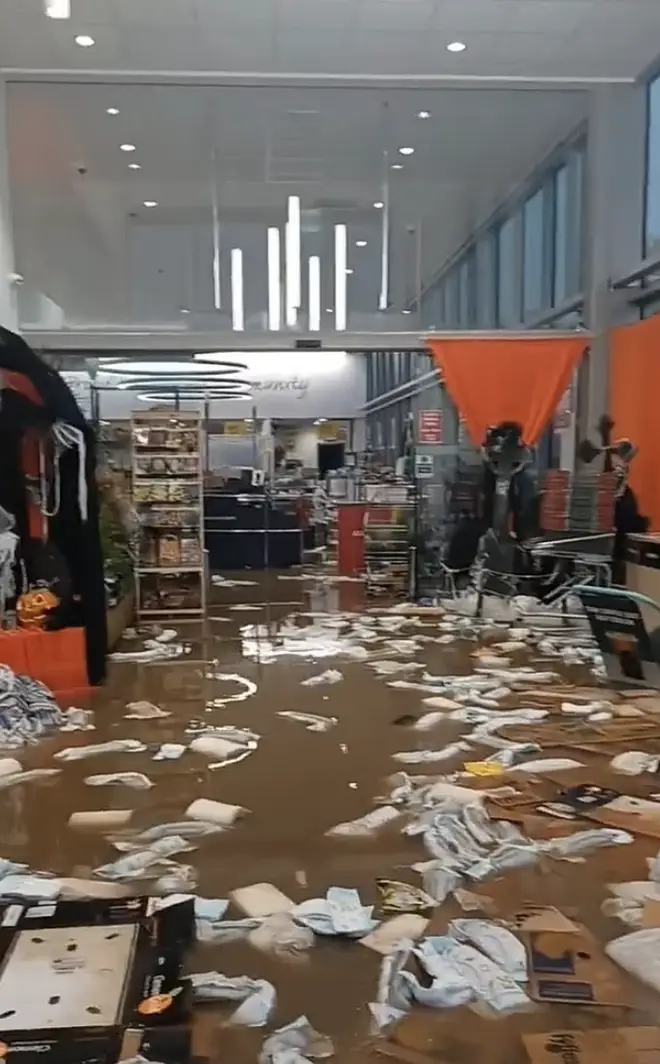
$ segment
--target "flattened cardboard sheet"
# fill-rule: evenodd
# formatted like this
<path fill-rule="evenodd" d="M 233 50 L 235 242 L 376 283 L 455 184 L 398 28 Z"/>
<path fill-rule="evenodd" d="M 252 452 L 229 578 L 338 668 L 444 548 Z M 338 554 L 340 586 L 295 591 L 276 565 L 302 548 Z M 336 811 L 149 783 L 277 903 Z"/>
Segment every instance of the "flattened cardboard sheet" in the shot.
<path fill-rule="evenodd" d="M 655 1027 L 638 1027 L 634 1028 L 610 1028 L 601 1030 L 581 1031 L 556 1030 L 541 1034 L 523 1035 L 522 1039 L 532 1064 L 656 1064 L 660 1050 L 660 1029 Z"/>
<path fill-rule="evenodd" d="M 511 925 L 519 932 L 545 932 L 566 933 L 579 932 L 581 928 L 558 909 L 552 906 L 542 905 L 526 902 L 512 915 L 506 917 L 506 922 Z"/>
<path fill-rule="evenodd" d="M 593 1005 L 628 1006 L 632 1004 L 630 992 L 619 968 L 604 953 L 597 941 L 583 929 L 577 932 L 529 932 L 524 935 L 527 950 L 529 977 L 528 991 L 533 1000 L 544 1002 L 561 1002 Z"/>

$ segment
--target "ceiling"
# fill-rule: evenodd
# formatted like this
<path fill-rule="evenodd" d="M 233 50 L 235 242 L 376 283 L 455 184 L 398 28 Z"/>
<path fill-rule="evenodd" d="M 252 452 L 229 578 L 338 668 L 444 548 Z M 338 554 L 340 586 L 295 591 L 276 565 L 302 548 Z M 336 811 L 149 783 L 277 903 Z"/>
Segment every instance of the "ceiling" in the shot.
<path fill-rule="evenodd" d="M 214 310 L 212 282 L 212 187 L 217 189 L 223 288 L 229 291 L 229 253 L 232 246 L 244 249 L 246 317 L 261 329 L 266 301 L 266 228 L 284 225 L 287 196 L 301 197 L 304 256 L 319 254 L 323 267 L 324 305 L 332 302 L 333 226 L 341 222 L 349 227 L 349 313 L 374 316 L 380 282 L 382 213 L 373 204 L 383 199 L 383 179 L 387 175 L 391 202 L 391 311 L 398 313 L 415 293 L 418 277 L 427 280 L 468 235 L 586 115 L 587 93 L 562 91 L 416 89 L 165 86 L 161 85 L 10 83 L 7 95 L 11 192 L 18 269 L 26 278 L 23 303 L 31 289 L 42 292 L 62 308 L 69 323 L 181 322 L 181 308 L 193 311 L 187 328 L 227 327 Z M 29 310 L 27 321 L 38 321 L 44 307 Z M 414 147 L 414 155 L 401 156 L 399 147 Z M 121 152 L 122 143 L 135 144 L 136 152 Z"/>
<path fill-rule="evenodd" d="M 264 74 L 364 75 L 428 77 L 481 76 L 539 78 L 634 78 L 656 58 L 660 36 L 660 3 L 656 0 L 73 0 L 71 21 L 55 21 L 44 17 L 41 0 L 0 0 L 0 68 L 36 70 L 154 72 L 256 72 Z M 94 47 L 82 48 L 73 43 L 76 34 L 88 34 L 95 39 Z M 445 46 L 456 39 L 468 44 L 462 54 L 450 54 Z"/>

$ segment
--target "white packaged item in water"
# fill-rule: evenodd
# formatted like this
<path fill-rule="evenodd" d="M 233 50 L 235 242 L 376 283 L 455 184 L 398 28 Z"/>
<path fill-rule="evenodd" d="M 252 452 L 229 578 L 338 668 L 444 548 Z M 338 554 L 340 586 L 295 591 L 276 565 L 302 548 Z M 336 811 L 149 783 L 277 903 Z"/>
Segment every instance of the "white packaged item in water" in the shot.
<path fill-rule="evenodd" d="M 28 874 L 5 875 L 0 881 L 0 898 L 18 898 L 28 901 L 48 901 L 59 897 L 61 890 L 61 880 L 54 878 L 49 878 Z"/>
<path fill-rule="evenodd" d="M 377 831 L 402 815 L 401 810 L 391 806 L 385 805 L 375 809 L 355 820 L 341 823 L 326 831 L 326 835 L 332 837 L 368 837 L 374 835 Z"/>
<path fill-rule="evenodd" d="M 74 878 L 61 878 L 60 883 L 60 899 L 65 900 L 85 900 L 90 899 L 111 900 L 128 897 L 132 892 L 130 888 L 118 883 L 100 882 L 72 877 Z"/>
<path fill-rule="evenodd" d="M 627 751 L 614 757 L 610 763 L 613 770 L 620 773 L 633 776 L 640 775 L 644 773 L 657 773 L 660 762 L 660 757 L 641 751 Z"/>
<path fill-rule="evenodd" d="M 257 684 L 239 674 L 228 674 L 217 672 L 210 672 L 205 675 L 207 680 L 238 683 L 242 689 L 238 693 L 224 697 L 216 697 L 207 703 L 207 709 L 221 708 L 225 705 L 234 702 L 240 702 L 245 700 L 257 691 Z"/>
<path fill-rule="evenodd" d="M 531 842 L 526 845 L 505 842 L 485 858 L 478 860 L 467 869 L 465 875 L 475 882 L 481 882 L 493 876 L 517 869 L 530 866 L 538 862 L 540 851 L 538 844 Z"/>
<path fill-rule="evenodd" d="M 635 927 L 640 927 L 643 921 L 644 911 L 643 905 L 634 903 L 624 898 L 615 897 L 604 900 L 601 906 L 601 912 L 606 917 L 619 919 L 628 926 Z"/>
<path fill-rule="evenodd" d="M 435 696 L 424 698 L 422 701 L 424 705 L 428 706 L 432 709 L 449 711 L 458 709 L 460 706 L 456 700 L 436 694 Z"/>
<path fill-rule="evenodd" d="M 146 829 L 135 834 L 115 836 L 110 839 L 117 849 L 128 852 L 133 849 L 140 848 L 166 837 L 179 836 L 185 839 L 199 838 L 223 830 L 216 825 L 200 821 L 191 820 L 163 823 Z"/>
<path fill-rule="evenodd" d="M 229 1024 L 250 1027 L 260 1027 L 265 1026 L 275 1005 L 276 995 L 274 986 L 265 980 L 256 980 L 246 976 L 228 977 L 215 972 L 190 975 L 194 1001 L 238 1001 L 242 1003 L 229 1020 Z"/>
<path fill-rule="evenodd" d="M 176 639 L 178 635 L 177 631 L 173 629 L 164 629 L 159 635 L 155 636 L 155 641 L 158 643 L 169 643 Z"/>
<path fill-rule="evenodd" d="M 129 703 L 126 707 L 128 711 L 125 715 L 125 719 L 142 719 L 147 720 L 168 717 L 172 714 L 168 712 L 164 711 L 154 704 L 147 701 L 142 700 Z"/>
<path fill-rule="evenodd" d="M 375 952 L 385 956 L 389 955 L 399 944 L 408 940 L 416 941 L 422 937 L 429 923 L 429 919 L 418 914 L 407 913 L 409 914 L 400 914 L 383 923 L 371 933 L 360 940 L 360 943 Z"/>
<path fill-rule="evenodd" d="M 325 717 L 320 715 L 305 713 L 294 711 L 278 711 L 277 716 L 304 724 L 306 730 L 313 732 L 325 732 L 337 725 L 338 721 L 336 717 Z"/>
<path fill-rule="evenodd" d="M 22 772 L 22 765 L 14 758 L 9 757 L 0 759 L 0 777 L 16 775 Z"/>
<path fill-rule="evenodd" d="M 527 1007 L 531 1001 L 517 983 L 500 967 L 473 947 L 458 942 L 450 935 L 428 938 L 412 950 L 434 982 L 421 996 L 415 992 L 415 998 L 423 1004 L 425 996 L 432 1004 L 438 989 L 450 983 L 457 989 L 463 981 L 470 989 L 474 997 L 488 1005 L 496 1014 L 501 1014 Z"/>
<path fill-rule="evenodd" d="M 224 761 L 233 763 L 246 757 L 257 748 L 257 742 L 246 744 L 239 743 L 211 734 L 206 734 L 194 738 L 190 744 L 190 750 L 203 755 L 220 759 Z"/>
<path fill-rule="evenodd" d="M 153 865 L 161 864 L 166 859 L 177 853 L 184 852 L 193 848 L 187 841 L 177 835 L 160 839 L 145 850 L 136 851 L 109 864 L 104 865 L 94 870 L 93 874 L 101 878 L 112 880 L 126 880 L 142 878 Z"/>
<path fill-rule="evenodd" d="M 250 917 L 262 918 L 283 912 L 291 912 L 294 907 L 294 902 L 274 885 L 269 883 L 259 883 L 236 889 L 230 895 L 235 904 Z"/>
<path fill-rule="evenodd" d="M 152 759 L 156 761 L 166 760 L 171 761 L 180 759 L 185 752 L 187 748 L 184 744 L 174 743 L 163 743 Z"/>
<path fill-rule="evenodd" d="M 446 866 L 446 862 L 442 859 L 435 859 L 428 862 L 423 862 L 423 867 L 417 867 L 421 872 L 423 879 L 424 890 L 438 904 L 442 904 L 449 895 L 457 888 L 461 881 L 460 873 Z"/>
<path fill-rule="evenodd" d="M 198 879 L 196 869 L 190 865 L 184 865 L 172 862 L 173 867 L 158 878 L 154 884 L 154 891 L 167 895 L 178 894 L 182 892 L 190 892 L 196 890 Z"/>
<path fill-rule="evenodd" d="M 540 759 L 517 765 L 512 771 L 530 773 L 541 772 L 545 773 L 583 767 L 583 763 L 569 758 L 548 758 L 544 759 Z"/>
<path fill-rule="evenodd" d="M 432 711 L 422 715 L 421 717 L 417 719 L 413 725 L 413 730 L 420 731 L 426 731 L 430 730 L 440 723 L 447 719 L 447 713 L 440 711 Z"/>
<path fill-rule="evenodd" d="M 308 928 L 316 934 L 324 936 L 344 936 L 352 938 L 361 938 L 378 928 L 379 921 L 373 919 L 372 915 L 374 906 L 363 906 L 358 891 L 353 889 L 337 887 L 329 887 L 326 893 L 326 898 L 315 898 L 303 902 L 292 910 L 291 915 L 296 922 Z"/>
<path fill-rule="evenodd" d="M 517 982 L 526 982 L 528 978 L 526 952 L 524 946 L 511 931 L 492 921 L 480 919 L 459 919 L 449 922 L 449 933 L 459 941 L 470 943 L 479 949 L 496 964 L 505 971 Z"/>
<path fill-rule="evenodd" d="M 605 952 L 608 957 L 642 982 L 656 991 L 660 993 L 660 928 L 650 928 L 636 931 L 613 940 L 605 946 Z"/>
<path fill-rule="evenodd" d="M 79 760 L 92 756 L 108 753 L 133 753 L 142 752 L 148 748 L 144 743 L 134 739 L 124 739 L 120 740 L 113 740 L 102 743 L 85 746 L 65 748 L 54 754 L 55 759 L 68 762 Z"/>
<path fill-rule="evenodd" d="M 94 786 L 102 786 L 114 784 L 121 784 L 130 788 L 138 790 L 144 790 L 149 789 L 154 786 L 153 782 L 144 774 L 135 772 L 116 772 L 118 773 L 99 774 L 86 777 L 84 781 L 87 785 Z"/>
<path fill-rule="evenodd" d="M 306 954 L 315 944 L 315 938 L 312 930 L 296 923 L 290 913 L 280 912 L 264 918 L 256 929 L 252 930 L 248 935 L 249 944 L 262 952 L 271 954 L 281 959 L 298 959 Z"/>
<path fill-rule="evenodd" d="M 196 921 L 196 935 L 197 941 L 204 944 L 223 945 L 247 939 L 250 934 L 261 926 L 262 920 L 254 917 L 234 920 L 202 920 Z"/>
<path fill-rule="evenodd" d="M 131 821 L 133 810 L 112 809 L 112 810 L 79 811 L 72 813 L 67 824 L 72 828 L 85 828 L 105 830 L 124 827 Z"/>
<path fill-rule="evenodd" d="M 309 1022 L 306 1016 L 301 1016 L 290 1024 L 277 1030 L 265 1040 L 257 1064 L 304 1064 L 309 1059 L 325 1059 L 334 1055 L 334 1047 L 331 1039 L 315 1030 Z"/>
<path fill-rule="evenodd" d="M 394 760 L 406 764 L 418 764 L 435 762 L 449 760 L 470 749 L 469 744 L 461 741 L 452 743 L 440 750 L 430 750 L 408 751 L 399 752 L 392 755 Z"/>
<path fill-rule="evenodd" d="M 231 827 L 239 817 L 249 811 L 243 807 L 203 798 L 200 798 L 192 802 L 185 811 L 185 816 L 198 820 L 224 827 Z"/>
<path fill-rule="evenodd" d="M 328 669 L 321 673 L 310 677 L 301 682 L 301 686 L 312 686 L 334 684 L 343 680 L 343 674 L 338 670 Z"/>
<path fill-rule="evenodd" d="M 33 781 L 47 779 L 59 775 L 62 771 L 59 769 L 47 769 L 33 769 L 0 776 L 0 790 L 7 789 L 17 784 L 22 784 Z"/>
<path fill-rule="evenodd" d="M 60 727 L 60 731 L 82 731 L 95 730 L 93 722 L 94 715 L 93 711 L 75 707 L 71 707 L 63 713 L 66 719 L 64 724 Z"/>
<path fill-rule="evenodd" d="M 629 881 L 620 883 L 607 883 L 607 889 L 617 897 L 631 904 L 643 905 L 647 901 L 660 901 L 660 885 L 653 881 Z"/>
<path fill-rule="evenodd" d="M 597 849 L 607 846 L 629 844 L 634 841 L 634 836 L 624 831 L 615 829 L 603 828 L 599 829 L 587 830 L 539 844 L 540 849 L 548 855 L 558 859 L 569 859 L 580 857 Z"/>

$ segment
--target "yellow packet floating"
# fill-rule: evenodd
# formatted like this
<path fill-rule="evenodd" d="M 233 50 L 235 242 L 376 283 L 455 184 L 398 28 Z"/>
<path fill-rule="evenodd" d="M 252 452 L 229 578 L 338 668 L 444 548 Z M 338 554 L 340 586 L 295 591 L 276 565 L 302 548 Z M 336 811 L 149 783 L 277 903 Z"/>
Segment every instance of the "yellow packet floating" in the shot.
<path fill-rule="evenodd" d="M 495 763 L 483 761 L 469 762 L 464 763 L 464 769 L 472 775 L 483 777 L 495 777 L 503 774 L 507 771 L 502 765 Z"/>

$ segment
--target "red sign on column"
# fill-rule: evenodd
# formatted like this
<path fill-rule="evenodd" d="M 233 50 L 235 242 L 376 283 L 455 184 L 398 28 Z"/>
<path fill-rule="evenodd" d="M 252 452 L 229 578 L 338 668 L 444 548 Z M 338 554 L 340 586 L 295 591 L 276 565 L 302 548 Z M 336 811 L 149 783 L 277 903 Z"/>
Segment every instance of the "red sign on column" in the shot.
<path fill-rule="evenodd" d="M 423 444 L 441 444 L 443 441 L 443 412 L 440 410 L 427 410 L 418 412 L 418 443 Z"/>

